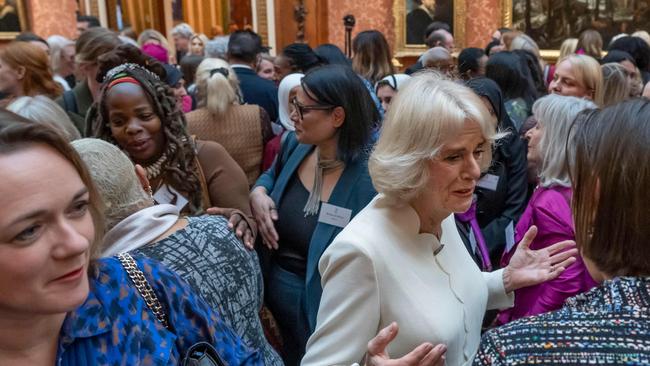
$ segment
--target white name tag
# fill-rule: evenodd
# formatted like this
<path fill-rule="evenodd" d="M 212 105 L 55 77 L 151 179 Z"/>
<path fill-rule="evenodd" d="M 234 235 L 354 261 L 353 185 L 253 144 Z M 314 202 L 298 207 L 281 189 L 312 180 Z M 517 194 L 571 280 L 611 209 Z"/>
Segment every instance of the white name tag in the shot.
<path fill-rule="evenodd" d="M 321 206 L 320 212 L 319 216 L 318 221 L 324 223 L 343 228 L 350 222 L 352 210 L 340 207 L 323 202 Z"/>
<path fill-rule="evenodd" d="M 491 174 L 487 174 L 481 178 L 477 183 L 478 187 L 494 191 L 496 191 L 499 180 L 499 176 Z"/>
<path fill-rule="evenodd" d="M 185 197 L 172 187 L 165 184 L 166 185 L 161 186 L 159 190 L 153 195 L 155 201 L 160 204 L 171 204 L 175 206 L 181 211 L 189 201 Z"/>
<path fill-rule="evenodd" d="M 515 244 L 515 241 L 514 224 L 512 220 L 505 229 L 506 248 L 505 251 L 507 253 L 511 251 Z"/>

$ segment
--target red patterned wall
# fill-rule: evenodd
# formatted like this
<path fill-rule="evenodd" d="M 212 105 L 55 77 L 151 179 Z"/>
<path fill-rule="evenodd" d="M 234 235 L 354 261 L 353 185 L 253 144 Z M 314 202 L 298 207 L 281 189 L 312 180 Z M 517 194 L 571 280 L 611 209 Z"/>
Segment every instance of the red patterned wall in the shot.
<path fill-rule="evenodd" d="M 392 14 L 393 0 L 330 0 L 328 4 L 329 8 L 328 13 L 329 42 L 337 45 L 343 50 L 345 42 L 345 32 L 342 19 L 347 14 L 353 14 L 356 19 L 356 25 L 352 36 L 361 31 L 375 29 L 383 32 L 392 47 L 394 43 L 395 36 L 394 27 L 394 19 Z"/>
<path fill-rule="evenodd" d="M 501 1 L 497 0 L 466 0 L 467 17 L 466 24 L 466 47 L 485 47 L 490 40 L 492 34 L 497 28 L 501 27 L 502 18 L 501 14 Z"/>
<path fill-rule="evenodd" d="M 76 14 L 77 6 L 75 0 L 59 0 L 55 1 L 49 0 L 29 0 L 25 2 L 29 19 L 30 27 L 33 32 L 44 38 L 57 34 L 65 36 L 69 38 L 76 38 L 77 34 L 76 25 Z"/>
<path fill-rule="evenodd" d="M 344 48 L 344 29 L 342 25 L 342 19 L 344 15 L 350 13 L 356 16 L 357 22 L 353 35 L 363 30 L 376 29 L 384 32 L 392 48 L 395 40 L 395 23 L 393 15 L 393 0 L 329 0 L 329 40 L 340 47 Z M 471 46 L 482 47 L 486 45 L 495 29 L 501 26 L 501 0 L 465 0 L 467 13 L 466 18 L 466 47 Z"/>

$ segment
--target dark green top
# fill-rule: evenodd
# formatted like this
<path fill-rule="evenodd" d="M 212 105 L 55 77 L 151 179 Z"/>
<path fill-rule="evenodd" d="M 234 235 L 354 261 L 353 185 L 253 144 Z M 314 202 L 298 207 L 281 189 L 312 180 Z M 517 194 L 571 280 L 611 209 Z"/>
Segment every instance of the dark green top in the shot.
<path fill-rule="evenodd" d="M 88 137 L 91 131 L 87 131 L 85 120 L 88 111 L 94 102 L 92 96 L 92 94 L 88 86 L 87 81 L 84 81 L 77 84 L 70 92 L 74 94 L 74 103 L 66 103 L 63 95 L 57 98 L 56 101 L 66 112 L 83 137 Z"/>

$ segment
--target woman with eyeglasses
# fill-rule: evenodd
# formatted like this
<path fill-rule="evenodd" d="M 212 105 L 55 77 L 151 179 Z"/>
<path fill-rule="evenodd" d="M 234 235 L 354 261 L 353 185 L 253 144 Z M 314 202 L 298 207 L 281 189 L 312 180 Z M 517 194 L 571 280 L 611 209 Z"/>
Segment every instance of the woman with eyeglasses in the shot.
<path fill-rule="evenodd" d="M 321 293 L 320 277 L 317 266 L 321 255 L 338 233 L 376 194 L 369 178 L 367 164 L 372 122 L 379 118 L 368 91 L 359 77 L 348 67 L 328 65 L 313 70 L 305 75 L 292 102 L 291 118 L 296 130 L 286 136 L 275 164 L 259 178 L 250 195 L 252 209 L 269 257 L 265 268 L 267 304 L 278 322 L 284 341 L 284 360 L 287 365 L 298 365 L 303 354 L 308 337 L 314 330 Z"/>
<path fill-rule="evenodd" d="M 411 77 L 405 74 L 392 74 L 385 77 L 376 83 L 375 87 L 375 91 L 385 112 L 388 112 L 389 107 L 392 100 L 399 90 Z"/>

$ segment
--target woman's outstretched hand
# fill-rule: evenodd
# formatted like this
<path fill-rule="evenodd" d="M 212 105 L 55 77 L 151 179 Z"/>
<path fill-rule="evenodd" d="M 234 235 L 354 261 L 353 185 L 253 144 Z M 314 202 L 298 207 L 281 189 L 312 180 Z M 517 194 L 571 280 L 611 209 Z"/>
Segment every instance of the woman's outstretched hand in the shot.
<path fill-rule="evenodd" d="M 365 365 L 368 366 L 443 366 L 445 361 L 446 346 L 441 344 L 434 346 L 430 343 L 423 343 L 406 355 L 398 359 L 390 359 L 386 349 L 388 345 L 397 335 L 398 331 L 398 324 L 394 322 L 387 327 L 381 330 L 368 344 L 368 350 Z"/>
<path fill-rule="evenodd" d="M 275 203 L 271 197 L 266 193 L 266 189 L 262 187 L 257 187 L 251 191 L 250 195 L 251 209 L 258 226 L 260 235 L 261 235 L 264 243 L 269 249 L 278 249 L 278 243 L 279 237 L 274 226 L 274 221 L 278 220 L 278 215 Z"/>
<path fill-rule="evenodd" d="M 517 289 L 538 284 L 547 281 L 554 279 L 560 275 L 566 268 L 576 261 L 576 256 L 579 251 L 575 248 L 576 242 L 569 240 L 556 243 L 546 248 L 535 250 L 530 249 L 530 245 L 537 234 L 537 226 L 532 226 L 528 230 L 522 240 L 518 245 L 508 265 L 503 272 L 504 287 L 507 293 Z"/>

